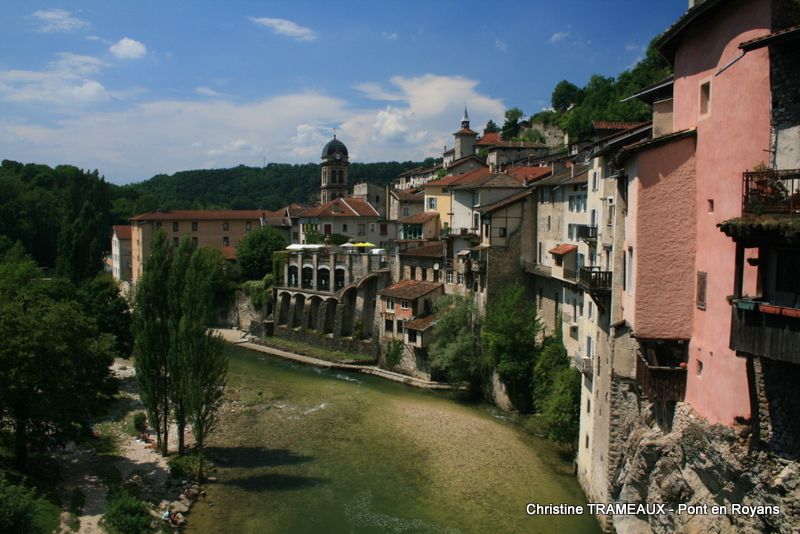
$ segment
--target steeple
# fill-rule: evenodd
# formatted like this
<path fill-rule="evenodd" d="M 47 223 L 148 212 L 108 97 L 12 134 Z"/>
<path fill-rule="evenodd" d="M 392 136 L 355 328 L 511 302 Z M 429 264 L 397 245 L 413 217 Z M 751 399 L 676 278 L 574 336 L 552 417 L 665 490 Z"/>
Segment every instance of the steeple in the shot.
<path fill-rule="evenodd" d="M 466 105 L 465 104 L 464 113 L 464 114 L 461 120 L 461 127 L 465 129 L 469 129 L 469 118 Z"/>

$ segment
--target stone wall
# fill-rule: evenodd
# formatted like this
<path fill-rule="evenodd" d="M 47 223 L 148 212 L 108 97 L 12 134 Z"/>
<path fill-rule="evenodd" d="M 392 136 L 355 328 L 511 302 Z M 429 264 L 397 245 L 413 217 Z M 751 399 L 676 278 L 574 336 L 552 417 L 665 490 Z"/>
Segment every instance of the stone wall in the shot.
<path fill-rule="evenodd" d="M 800 168 L 800 100 L 797 96 L 800 85 L 800 51 L 795 40 L 784 44 L 778 44 L 770 47 L 772 102 L 772 138 L 774 153 L 774 167 L 780 169 L 791 169 Z M 796 0 L 776 0 L 773 4 L 773 29 L 778 30 L 800 22 L 800 3 Z"/>
<path fill-rule="evenodd" d="M 778 455 L 791 458 L 800 458 L 800 395 L 797 388 L 800 383 L 800 366 L 785 362 L 776 361 L 765 358 L 755 357 L 753 362 L 760 429 L 760 439 L 765 447 Z"/>
<path fill-rule="evenodd" d="M 380 351 L 379 347 L 377 342 L 372 340 L 358 340 L 350 338 L 341 338 L 335 339 L 330 335 L 319 334 L 313 330 L 303 330 L 299 328 L 295 328 L 291 329 L 284 326 L 276 326 L 274 332 L 274 336 L 282 338 L 322 347 L 329 350 L 345 352 L 358 355 L 362 355 L 369 359 L 377 359 Z"/>
<path fill-rule="evenodd" d="M 234 327 L 242 330 L 249 331 L 252 322 L 260 323 L 264 321 L 265 315 L 262 310 L 256 310 L 253 305 L 251 298 L 241 291 L 236 291 L 232 305 L 223 314 L 219 315 L 217 321 L 219 326 Z"/>

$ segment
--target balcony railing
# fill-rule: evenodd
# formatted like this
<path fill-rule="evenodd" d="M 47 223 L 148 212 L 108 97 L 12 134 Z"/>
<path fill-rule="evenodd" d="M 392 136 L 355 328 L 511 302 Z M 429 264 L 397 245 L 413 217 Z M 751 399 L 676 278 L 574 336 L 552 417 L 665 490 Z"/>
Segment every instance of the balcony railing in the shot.
<path fill-rule="evenodd" d="M 572 357 L 575 366 L 581 373 L 588 377 L 593 377 L 593 358 L 590 356 L 586 356 L 579 353 Z"/>
<path fill-rule="evenodd" d="M 582 267 L 580 271 L 580 285 L 584 290 L 595 293 L 608 292 L 611 290 L 612 282 L 612 271 L 601 271 L 595 267 Z"/>
<path fill-rule="evenodd" d="M 793 363 L 800 364 L 800 309 L 783 307 L 761 302 L 745 300 L 734 301 L 733 309 L 730 348 L 735 351 Z"/>
<path fill-rule="evenodd" d="M 768 213 L 800 213 L 800 169 L 786 170 L 777 170 L 768 169 L 764 170 L 747 171 L 743 173 L 743 195 L 742 212 L 747 213 L 757 214 Z"/>
<path fill-rule="evenodd" d="M 579 277 L 579 275 L 578 271 L 566 268 L 564 268 L 563 271 L 563 276 L 564 280 L 577 281 Z"/>
<path fill-rule="evenodd" d="M 596 226 L 582 225 L 577 226 L 577 238 L 580 240 L 597 240 L 598 227 Z"/>
<path fill-rule="evenodd" d="M 643 394 L 651 400 L 664 401 L 682 401 L 685 396 L 687 372 L 686 367 L 674 367 L 656 366 L 649 364 L 642 353 L 638 351 L 636 374 L 639 385 Z"/>

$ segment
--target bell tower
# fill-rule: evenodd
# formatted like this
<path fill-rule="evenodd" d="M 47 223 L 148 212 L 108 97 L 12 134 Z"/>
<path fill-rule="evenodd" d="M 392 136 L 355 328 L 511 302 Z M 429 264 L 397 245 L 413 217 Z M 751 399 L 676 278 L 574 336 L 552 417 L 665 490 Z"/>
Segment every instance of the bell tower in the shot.
<path fill-rule="evenodd" d="M 348 171 L 349 161 L 347 148 L 342 142 L 338 140 L 334 134 L 333 139 L 326 144 L 322 150 L 320 203 L 324 204 L 334 199 L 349 196 L 349 182 Z"/>

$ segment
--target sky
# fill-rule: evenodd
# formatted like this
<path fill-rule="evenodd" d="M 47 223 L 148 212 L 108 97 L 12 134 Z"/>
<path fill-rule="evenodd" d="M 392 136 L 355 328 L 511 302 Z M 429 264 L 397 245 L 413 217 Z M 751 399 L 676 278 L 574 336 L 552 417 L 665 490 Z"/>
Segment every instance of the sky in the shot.
<path fill-rule="evenodd" d="M 564 78 L 582 87 L 593 73 L 613 77 L 636 63 L 648 42 L 677 19 L 687 8 L 686 0 L 642 1 L 519 0 L 499 3 L 470 1 L 238 1 L 170 0 L 46 2 L 11 0 L 0 6 L 5 26 L 0 35 L 0 158 L 54 165 L 65 163 L 102 173 L 110 182 L 122 184 L 189 169 L 261 165 L 265 162 L 297 163 L 318 162 L 323 145 L 335 134 L 348 148 L 352 162 L 421 160 L 440 156 L 444 145 L 452 146 L 452 133 L 459 129 L 465 103 L 474 129 L 480 133 L 489 118 L 502 125 L 504 110 L 519 106 L 528 116 L 549 106 L 553 86 Z"/>

